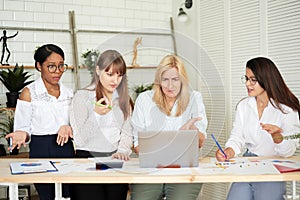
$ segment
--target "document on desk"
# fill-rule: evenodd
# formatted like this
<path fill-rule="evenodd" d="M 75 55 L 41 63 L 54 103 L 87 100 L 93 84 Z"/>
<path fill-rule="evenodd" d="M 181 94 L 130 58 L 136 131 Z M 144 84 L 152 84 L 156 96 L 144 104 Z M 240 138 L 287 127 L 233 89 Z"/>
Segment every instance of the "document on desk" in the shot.
<path fill-rule="evenodd" d="M 242 175 L 265 174 L 279 174 L 279 172 L 275 167 L 271 161 L 267 160 L 250 160 L 247 158 L 243 157 L 241 158 L 235 158 L 231 160 L 228 162 L 219 162 L 214 158 L 212 158 L 210 163 L 200 164 L 198 170 L 199 174 L 238 174 Z"/>
<path fill-rule="evenodd" d="M 51 161 L 46 161 L 42 160 L 44 161 L 25 162 L 14 162 L 10 163 L 10 167 L 12 175 L 13 174 L 22 174 L 34 173 L 51 172 L 59 171 L 58 170 L 53 164 Z"/>
<path fill-rule="evenodd" d="M 285 160 L 279 159 L 281 160 L 271 160 L 271 161 L 276 168 L 281 172 L 279 173 L 284 173 L 291 172 L 300 171 L 300 162 L 298 161 L 289 160 Z"/>

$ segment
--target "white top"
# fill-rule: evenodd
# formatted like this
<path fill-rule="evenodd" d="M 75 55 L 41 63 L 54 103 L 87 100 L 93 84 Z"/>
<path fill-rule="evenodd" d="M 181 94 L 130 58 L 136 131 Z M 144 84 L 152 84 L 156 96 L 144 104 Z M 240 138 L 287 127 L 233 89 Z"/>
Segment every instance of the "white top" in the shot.
<path fill-rule="evenodd" d="M 71 125 L 73 130 L 74 140 L 76 145 L 76 149 L 89 151 L 100 152 L 112 152 L 116 150 L 119 152 L 124 153 L 128 155 L 131 153 L 132 143 L 132 128 L 130 122 L 130 118 L 129 116 L 125 122 L 123 113 L 118 105 L 119 99 L 117 92 L 113 92 L 113 107 L 111 111 L 104 115 L 100 115 L 94 112 L 94 104 L 92 103 L 96 101 L 96 96 L 95 91 L 83 90 L 79 90 L 74 96 L 71 107 L 70 120 Z"/>
<path fill-rule="evenodd" d="M 177 103 L 176 101 L 171 111 L 174 116 L 167 116 L 165 113 L 161 112 L 153 100 L 154 91 L 153 90 L 149 91 L 146 91 L 140 94 L 136 100 L 134 110 L 132 116 L 132 123 L 134 130 L 134 146 L 136 147 L 138 144 L 137 131 L 174 130 L 179 130 L 189 119 L 197 117 L 202 117 L 202 120 L 195 123 L 195 125 L 201 133 L 202 133 L 206 136 L 207 120 L 206 116 L 205 109 L 202 98 L 201 93 L 193 90 L 190 94 L 190 100 L 188 105 L 186 109 L 181 116 L 175 117 L 176 112 L 177 108 Z"/>
<path fill-rule="evenodd" d="M 287 114 L 282 113 L 279 109 L 274 108 L 270 102 L 264 110 L 260 120 L 258 116 L 257 105 L 255 97 L 247 97 L 238 104 L 236 112 L 235 120 L 232 131 L 231 130 L 231 135 L 225 146 L 230 147 L 235 151 L 236 155 L 241 153 L 242 148 L 246 146 L 250 152 L 255 154 L 259 156 L 273 156 L 277 155 L 285 157 L 292 156 L 296 150 L 299 145 L 299 140 L 285 140 L 279 144 L 275 144 L 270 134 L 266 131 L 261 129 L 260 123 L 277 125 L 279 127 L 283 129 L 282 135 L 285 136 L 295 134 L 297 133 L 297 129 L 295 125 L 299 125 L 299 119 L 298 112 L 293 111 L 292 109 L 284 105 L 281 105 Z"/>
<path fill-rule="evenodd" d="M 59 83 L 60 87 L 60 96 L 57 98 L 51 95 L 49 95 L 42 79 L 40 78 L 35 81 L 27 86 L 30 92 L 31 102 L 24 101 L 22 100 L 18 100 L 15 112 L 14 125 L 14 130 L 21 130 L 26 132 L 30 135 L 50 135 L 57 134 L 59 129 L 63 125 L 69 125 L 69 111 L 71 100 L 73 96 L 73 92 L 71 89 L 64 87 L 62 83 Z"/>

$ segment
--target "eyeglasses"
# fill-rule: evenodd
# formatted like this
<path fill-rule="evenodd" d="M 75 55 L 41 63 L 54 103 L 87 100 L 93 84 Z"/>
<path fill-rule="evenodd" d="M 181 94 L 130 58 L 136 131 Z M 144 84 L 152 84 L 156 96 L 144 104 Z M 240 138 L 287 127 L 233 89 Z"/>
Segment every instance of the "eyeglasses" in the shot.
<path fill-rule="evenodd" d="M 48 71 L 51 73 L 55 73 L 57 69 L 58 68 L 60 72 L 65 72 L 67 70 L 68 66 L 67 64 L 60 64 L 57 66 L 53 64 L 49 64 L 48 66 L 47 64 Z"/>
<path fill-rule="evenodd" d="M 257 79 L 253 77 L 250 77 L 250 78 L 245 75 L 244 74 L 241 78 L 242 83 L 244 83 L 244 84 L 248 81 L 249 81 L 251 85 L 255 85 L 257 83 Z"/>

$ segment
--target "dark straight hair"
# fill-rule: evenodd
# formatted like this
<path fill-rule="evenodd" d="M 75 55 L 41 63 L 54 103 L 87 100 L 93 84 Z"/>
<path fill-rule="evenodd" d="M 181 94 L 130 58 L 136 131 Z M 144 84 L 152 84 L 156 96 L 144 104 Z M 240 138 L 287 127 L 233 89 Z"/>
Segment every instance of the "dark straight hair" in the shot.
<path fill-rule="evenodd" d="M 62 56 L 63 60 L 65 59 L 63 50 L 59 47 L 57 45 L 51 44 L 46 44 L 38 48 L 35 52 L 34 56 L 35 64 L 35 68 L 39 71 L 38 67 L 37 66 L 37 62 L 40 63 L 41 66 L 49 56 L 54 52 Z"/>
<path fill-rule="evenodd" d="M 300 112 L 300 106 L 298 98 L 293 94 L 287 86 L 282 77 L 278 69 L 274 63 L 270 59 L 263 57 L 258 57 L 250 60 L 246 63 L 246 67 L 252 71 L 261 87 L 267 92 L 268 98 L 274 100 L 275 105 L 270 101 L 274 107 L 278 109 L 282 112 L 285 113 L 279 104 L 283 104 L 291 108 L 295 111 Z M 300 113 L 299 116 L 300 119 Z"/>

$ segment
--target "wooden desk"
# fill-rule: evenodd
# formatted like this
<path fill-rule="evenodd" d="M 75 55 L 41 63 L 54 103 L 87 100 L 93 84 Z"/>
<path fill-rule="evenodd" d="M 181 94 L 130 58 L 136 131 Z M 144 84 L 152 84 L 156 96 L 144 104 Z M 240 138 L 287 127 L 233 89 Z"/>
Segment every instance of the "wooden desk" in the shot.
<path fill-rule="evenodd" d="M 300 181 L 300 172 L 296 172 L 279 174 L 268 174 L 264 175 L 260 174 L 247 175 L 235 174 L 200 174 L 192 168 L 190 174 L 190 169 L 188 174 L 173 175 L 156 175 L 145 173 L 136 173 L 119 170 L 100 172 L 96 171 L 84 172 L 58 173 L 40 173 L 21 175 L 11 175 L 9 164 L 12 162 L 18 161 L 22 162 L 35 161 L 34 159 L 10 159 L 1 159 L 0 166 L 0 183 L 10 183 L 10 200 L 17 200 L 17 183 L 55 183 L 56 187 L 56 195 L 57 199 L 61 199 L 61 184 L 64 183 L 205 183 L 228 182 L 249 182 L 253 181 L 257 182 L 272 181 L 294 181 Z M 81 163 L 90 162 L 86 159 L 74 159 L 75 162 Z M 200 159 L 200 163 L 206 163 L 210 162 L 210 158 Z M 300 160 L 300 156 L 294 156 L 288 160 Z M 138 158 L 132 158 L 130 162 L 134 162 Z M 256 160 L 261 158 L 255 157 Z M 50 160 L 54 161 L 57 159 L 52 159 Z M 62 158 L 57 160 L 62 161 Z"/>

